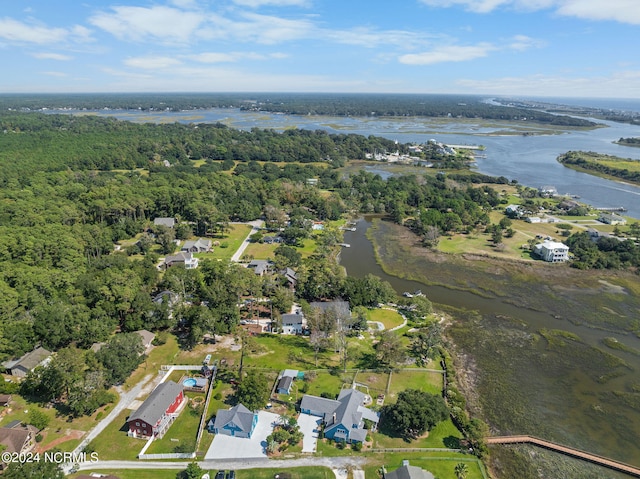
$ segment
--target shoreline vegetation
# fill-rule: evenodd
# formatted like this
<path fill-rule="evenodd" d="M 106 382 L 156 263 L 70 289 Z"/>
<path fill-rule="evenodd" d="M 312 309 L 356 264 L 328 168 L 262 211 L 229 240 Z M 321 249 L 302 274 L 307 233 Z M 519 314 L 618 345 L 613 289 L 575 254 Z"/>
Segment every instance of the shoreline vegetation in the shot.
<path fill-rule="evenodd" d="M 636 185 L 640 185 L 640 161 L 631 159 L 626 159 L 616 156 L 592 152 L 576 151 L 571 151 L 559 156 L 557 160 L 566 167 L 582 172 L 612 180 L 619 181 L 624 181 Z"/>
<path fill-rule="evenodd" d="M 547 266 L 471 255 L 444 254 L 420 247 L 418 238 L 406 228 L 377 218 L 367 233 L 374 247 L 376 260 L 387 274 L 430 284 L 439 284 L 454 290 L 472 291 L 483 297 L 491 296 L 522 309 L 521 317 L 469 311 L 435 303 L 435 308 L 445 312 L 448 318 L 446 334 L 451 343 L 448 347 L 455 359 L 458 385 L 465 397 L 471 414 L 487 422 L 494 434 L 533 434 L 586 450 L 598 447 L 597 453 L 633 463 L 635 455 L 594 445 L 589 438 L 601 433 L 599 427 L 624 435 L 637 416 L 638 393 L 618 381 L 637 365 L 635 348 L 611 338 L 610 332 L 626 335 L 633 326 L 633 305 L 622 306 L 621 296 L 608 287 L 605 293 L 602 285 L 618 285 L 626 303 L 631 291 L 639 291 L 638 276 L 628 272 L 579 271 L 568 267 L 552 268 Z M 534 458 L 529 446 L 510 447 L 492 446 L 488 465 L 498 477 L 537 477 L 541 470 L 555 477 L 598 477 L 599 468 L 536 449 Z M 588 417 L 593 417 L 594 408 L 598 412 L 595 423 L 580 426 L 573 422 L 575 410 L 580 410 Z M 549 326 L 534 326 L 533 317 L 548 317 Z M 568 388 L 584 389 L 586 396 L 560 392 Z M 505 300 L 504 286 L 510 286 L 509 300 Z M 601 421 L 606 417 L 606 427 Z"/>
<path fill-rule="evenodd" d="M 640 137 L 633 137 L 629 138 L 621 138 L 618 140 L 613 142 L 614 144 L 618 144 L 623 146 L 636 147 L 640 147 Z"/>

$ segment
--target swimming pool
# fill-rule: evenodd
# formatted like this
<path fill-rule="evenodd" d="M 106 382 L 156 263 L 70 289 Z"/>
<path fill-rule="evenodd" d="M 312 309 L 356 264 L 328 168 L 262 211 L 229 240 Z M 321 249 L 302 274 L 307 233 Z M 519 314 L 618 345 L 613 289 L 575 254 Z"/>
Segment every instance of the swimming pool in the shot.
<path fill-rule="evenodd" d="M 184 387 L 188 387 L 190 388 L 195 387 L 197 382 L 195 378 L 188 378 L 183 381 L 183 385 Z"/>

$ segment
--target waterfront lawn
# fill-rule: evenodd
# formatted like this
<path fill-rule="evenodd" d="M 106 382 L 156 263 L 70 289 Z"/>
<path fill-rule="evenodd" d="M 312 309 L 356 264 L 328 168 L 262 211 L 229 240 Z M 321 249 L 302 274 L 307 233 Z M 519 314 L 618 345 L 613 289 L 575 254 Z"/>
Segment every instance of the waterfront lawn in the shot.
<path fill-rule="evenodd" d="M 101 461 L 108 460 L 136 460 L 139 452 L 145 444 L 145 440 L 134 438 L 127 435 L 128 428 L 126 423 L 127 419 L 132 413 L 130 409 L 125 409 L 106 427 L 104 431 L 95 438 L 89 445 L 90 450 L 97 452 Z"/>
<path fill-rule="evenodd" d="M 456 479 L 454 468 L 459 463 L 465 463 L 468 467 L 468 473 L 465 479 L 482 479 L 487 476 L 483 472 L 483 467 L 478 459 L 467 454 L 442 452 L 426 452 L 370 454 L 367 454 L 368 461 L 364 468 L 366 478 L 374 478 L 379 477 L 377 471 L 383 465 L 389 473 L 402 465 L 402 460 L 409 460 L 411 465 L 420 467 L 430 472 L 436 477 L 440 479 Z"/>
<path fill-rule="evenodd" d="M 443 374 L 435 372 L 415 370 L 417 371 L 405 370 L 392 373 L 391 384 L 388 397 L 385 399 L 385 403 L 389 401 L 394 402 L 399 392 L 408 389 L 415 389 L 439 395 L 442 394 L 443 384 Z"/>
<path fill-rule="evenodd" d="M 302 370 L 307 369 L 315 369 L 314 352 L 310 346 L 308 339 L 299 336 L 287 335 L 282 335 L 262 334 L 255 337 L 257 343 L 265 349 L 263 351 L 249 356 L 245 358 L 245 364 L 269 369 L 280 370 L 290 368 Z M 331 367 L 334 363 L 331 352 L 324 351 L 319 353 L 318 358 L 318 367 Z"/>
<path fill-rule="evenodd" d="M 237 470 L 235 475 L 239 479 L 272 479 L 279 473 L 286 472 L 291 479 L 334 479 L 335 475 L 332 470 L 326 467 L 312 466 L 310 467 L 295 467 L 297 468 L 284 467 L 280 470 L 271 468 L 269 469 L 259 469 Z"/>
<path fill-rule="evenodd" d="M 369 388 L 369 393 L 372 397 L 374 406 L 378 394 L 386 394 L 386 389 L 389 378 L 389 373 L 360 372 L 357 375 L 355 379 L 356 383 L 364 385 Z M 360 388 L 364 393 L 364 388 Z"/>
<path fill-rule="evenodd" d="M 402 317 L 397 311 L 386 309 L 369 309 L 367 317 L 368 321 L 376 321 L 380 322 L 384 325 L 385 329 L 391 329 L 400 326 L 405 321 Z"/>
<path fill-rule="evenodd" d="M 456 449 L 460 447 L 459 442 L 464 436 L 456 427 L 449 417 L 446 420 L 439 423 L 430 431 L 423 436 L 408 442 L 399 437 L 393 437 L 385 433 L 384 430 L 379 430 L 375 433 L 371 433 L 374 448 L 449 448 Z"/>

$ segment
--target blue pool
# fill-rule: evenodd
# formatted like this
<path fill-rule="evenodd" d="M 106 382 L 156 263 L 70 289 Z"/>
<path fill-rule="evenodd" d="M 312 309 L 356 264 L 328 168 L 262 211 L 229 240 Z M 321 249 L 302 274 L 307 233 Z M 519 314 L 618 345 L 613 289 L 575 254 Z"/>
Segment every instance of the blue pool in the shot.
<path fill-rule="evenodd" d="M 195 387 L 197 382 L 195 378 L 188 378 L 183 381 L 183 386 L 186 387 Z"/>

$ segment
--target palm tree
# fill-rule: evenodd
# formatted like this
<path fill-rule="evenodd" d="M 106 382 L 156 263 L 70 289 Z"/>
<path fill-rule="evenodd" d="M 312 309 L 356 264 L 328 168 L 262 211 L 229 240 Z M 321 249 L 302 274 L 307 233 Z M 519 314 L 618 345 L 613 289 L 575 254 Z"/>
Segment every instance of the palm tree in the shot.
<path fill-rule="evenodd" d="M 458 463 L 455 467 L 454 471 L 457 479 L 464 479 L 467 477 L 468 471 L 468 467 L 466 464 L 462 463 Z"/>

